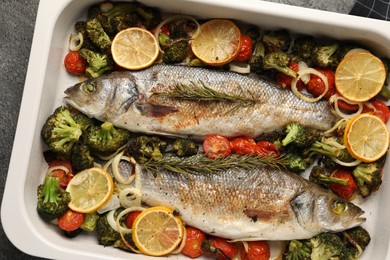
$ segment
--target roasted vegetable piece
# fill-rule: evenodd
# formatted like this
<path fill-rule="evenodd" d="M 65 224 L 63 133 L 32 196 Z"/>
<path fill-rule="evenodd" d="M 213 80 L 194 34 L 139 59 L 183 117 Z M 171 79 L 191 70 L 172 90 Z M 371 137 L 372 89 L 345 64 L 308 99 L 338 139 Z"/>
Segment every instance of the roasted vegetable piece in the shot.
<path fill-rule="evenodd" d="M 357 248 L 358 245 L 363 251 L 364 251 L 370 242 L 371 241 L 371 237 L 367 230 L 360 226 L 347 230 L 342 232 L 342 238 L 344 242 L 346 245 L 350 245 Z"/>
<path fill-rule="evenodd" d="M 181 62 L 187 57 L 188 53 L 188 42 L 186 41 L 180 41 L 169 45 L 164 51 L 163 60 L 164 63 L 170 64 L 179 63 Z"/>
<path fill-rule="evenodd" d="M 82 48 L 91 49 L 89 50 L 95 51 L 99 51 L 99 49 L 91 40 L 88 36 L 87 30 L 86 28 L 87 22 L 85 21 L 77 21 L 75 24 L 75 29 L 77 32 L 82 34 L 83 39 L 83 43 L 81 47 Z"/>
<path fill-rule="evenodd" d="M 141 5 L 140 5 L 136 8 L 136 12 L 141 16 L 142 20 L 142 24 L 149 30 L 157 26 L 161 21 L 161 14 L 158 9 L 148 7 Z"/>
<path fill-rule="evenodd" d="M 173 151 L 179 156 L 188 156 L 197 154 L 198 150 L 198 148 L 195 143 L 195 142 L 192 141 L 187 139 L 176 139 L 173 144 Z"/>
<path fill-rule="evenodd" d="M 79 124 L 74 121 L 68 108 L 64 107 L 58 107 L 53 114 L 49 116 L 41 130 L 41 136 L 43 141 L 48 147 L 52 151 L 64 157 L 68 157 L 73 146 L 79 139 L 82 134 L 82 130 Z"/>
<path fill-rule="evenodd" d="M 191 258 L 195 258 L 199 257 L 204 254 L 204 253 L 202 249 L 202 243 L 206 238 L 206 234 L 202 231 L 194 227 L 190 226 L 185 226 L 186 232 L 186 237 L 185 244 L 181 252 L 183 254 Z"/>
<path fill-rule="evenodd" d="M 286 52 L 280 51 L 275 51 L 277 52 L 272 52 L 265 55 L 263 59 L 263 68 L 266 70 L 275 70 L 285 74 L 294 78 L 297 77 L 297 73 L 289 67 L 289 64 L 291 60 L 291 58 Z"/>
<path fill-rule="evenodd" d="M 91 150 L 92 153 L 99 154 L 108 154 L 112 153 L 116 151 L 127 143 L 130 136 L 130 133 L 126 130 L 118 128 L 113 127 L 115 126 L 110 122 L 105 122 L 98 126 L 93 126 L 89 128 L 86 134 L 85 143 Z"/>
<path fill-rule="evenodd" d="M 89 20 L 87 21 L 86 28 L 88 37 L 89 37 L 94 44 L 100 48 L 103 52 L 109 48 L 110 48 L 111 44 L 111 40 L 107 33 L 104 30 L 100 22 L 95 18 L 96 19 Z"/>
<path fill-rule="evenodd" d="M 94 231 L 96 229 L 97 223 L 99 219 L 99 215 L 95 212 L 91 213 L 88 213 L 84 214 L 84 220 L 80 227 L 83 230 L 90 232 Z"/>
<path fill-rule="evenodd" d="M 312 182 L 316 183 L 316 184 L 326 188 L 330 184 L 335 184 L 348 185 L 348 180 L 340 178 L 333 177 L 326 173 L 326 172 L 323 167 L 319 166 L 314 166 L 311 171 L 309 176 L 309 180 Z"/>
<path fill-rule="evenodd" d="M 382 182 L 381 166 L 381 162 L 374 162 L 372 163 L 361 163 L 354 169 L 352 173 L 356 180 L 360 193 L 363 197 L 367 197 L 368 196 L 373 192 L 379 189 L 380 186 Z"/>
<path fill-rule="evenodd" d="M 116 241 L 121 239 L 119 232 L 118 232 L 112 228 L 108 222 L 107 217 L 108 213 L 103 214 L 105 215 L 100 216 L 100 217 L 97 222 L 96 229 L 98 242 L 100 245 L 109 246 L 113 245 Z M 114 213 L 114 219 L 115 217 L 116 213 L 115 215 Z"/>
<path fill-rule="evenodd" d="M 83 48 L 79 50 L 79 55 L 87 61 L 88 65 L 85 72 L 88 77 L 96 78 L 112 70 L 112 67 L 110 63 L 109 59 L 107 55 L 96 52 Z"/>
<path fill-rule="evenodd" d="M 64 65 L 67 72 L 71 74 L 79 76 L 84 74 L 86 70 L 87 64 L 85 60 L 79 55 L 79 51 L 69 51 L 67 55 L 65 56 L 64 61 Z"/>
<path fill-rule="evenodd" d="M 307 35 L 300 35 L 295 39 L 293 44 L 292 45 L 291 49 L 294 61 L 304 61 L 309 67 L 312 63 L 312 58 L 313 52 L 317 44 L 316 43 L 314 39 L 314 37 Z"/>
<path fill-rule="evenodd" d="M 74 121 L 79 125 L 81 129 L 83 134 L 85 133 L 88 128 L 96 124 L 94 122 L 94 119 L 91 118 L 82 113 L 75 109 L 69 108 L 69 110 Z"/>
<path fill-rule="evenodd" d="M 63 230 L 67 232 L 72 232 L 80 228 L 84 220 L 84 213 L 77 212 L 72 210 L 73 209 L 68 209 L 64 214 L 58 217 L 58 226 Z"/>
<path fill-rule="evenodd" d="M 281 29 L 283 30 L 270 31 L 263 35 L 262 40 L 264 44 L 266 52 L 266 53 L 279 52 L 279 51 L 286 52 L 290 47 L 292 40 L 291 36 L 287 30 Z"/>
<path fill-rule="evenodd" d="M 202 244 L 202 250 L 205 252 L 211 253 L 212 255 L 216 257 L 216 259 L 221 260 L 233 259 L 238 255 L 239 251 L 238 246 L 234 243 L 229 242 L 226 239 L 218 237 L 210 237 L 210 238 L 203 241 Z"/>
<path fill-rule="evenodd" d="M 249 66 L 250 64 L 250 69 L 252 72 L 259 73 L 263 72 L 264 68 L 264 64 L 263 61 L 265 53 L 265 49 L 264 45 L 262 41 L 256 41 L 258 42 L 254 43 L 254 52 L 250 58 L 248 62 Z"/>
<path fill-rule="evenodd" d="M 284 167 L 290 171 L 296 173 L 300 173 L 304 171 L 305 171 L 308 166 L 308 165 L 304 159 L 301 156 L 296 153 L 292 152 L 288 152 L 283 158 L 282 163 Z"/>
<path fill-rule="evenodd" d="M 156 136 L 140 136 L 130 140 L 128 148 L 128 153 L 136 159 L 137 161 L 142 162 L 150 160 L 150 159 L 155 160 L 161 159 L 168 143 Z"/>
<path fill-rule="evenodd" d="M 59 185 L 59 179 L 55 177 L 46 176 L 43 184 L 39 185 L 37 191 L 38 201 L 37 206 L 37 210 L 39 214 L 43 219 L 48 220 L 52 220 L 64 214 L 68 209 L 68 204 L 71 199 L 70 194 L 63 189 Z"/>
<path fill-rule="evenodd" d="M 340 48 L 340 44 L 338 43 L 334 43 L 328 45 L 318 46 L 314 49 L 313 56 L 313 58 L 314 64 L 320 67 L 325 68 L 336 68 L 339 63 L 344 56 L 340 54 L 340 53 L 336 51 Z"/>
<path fill-rule="evenodd" d="M 310 260 L 311 250 L 311 244 L 309 240 L 293 240 L 289 242 L 288 246 L 283 254 L 282 259 L 285 260 Z"/>
<path fill-rule="evenodd" d="M 94 166 L 94 161 L 95 161 L 91 154 L 91 153 L 87 145 L 86 145 L 81 142 L 77 142 L 72 148 L 72 152 L 70 157 L 70 161 L 74 170 L 76 173 L 82 171 L 82 170 L 90 168 Z"/>
<path fill-rule="evenodd" d="M 320 234 L 310 239 L 310 242 L 312 246 L 311 259 L 314 260 L 337 259 L 344 254 L 346 254 L 347 248 L 342 241 L 336 234 L 328 233 L 320 233 Z"/>
<path fill-rule="evenodd" d="M 167 35 L 169 35 L 170 38 L 174 40 L 179 39 L 187 39 L 189 36 L 187 27 L 188 23 L 186 22 L 182 22 L 178 23 L 170 23 L 168 28 L 161 28 L 161 32 L 162 32 Z"/>
<path fill-rule="evenodd" d="M 309 128 L 304 126 L 298 122 L 294 121 L 289 123 L 288 123 L 285 128 L 285 133 L 287 134 L 283 139 L 281 142 L 283 146 L 286 146 L 290 144 L 300 148 L 305 147 L 311 146 L 314 142 L 320 140 L 321 134 L 321 132 L 313 128 Z"/>
<path fill-rule="evenodd" d="M 347 184 L 333 183 L 328 185 L 329 189 L 334 193 L 339 196 L 347 200 L 351 200 L 354 196 L 355 195 L 358 188 L 355 180 L 352 175 L 352 173 L 349 169 L 338 168 L 332 172 L 330 176 L 331 178 L 335 178 L 348 181 L 345 183 Z"/>

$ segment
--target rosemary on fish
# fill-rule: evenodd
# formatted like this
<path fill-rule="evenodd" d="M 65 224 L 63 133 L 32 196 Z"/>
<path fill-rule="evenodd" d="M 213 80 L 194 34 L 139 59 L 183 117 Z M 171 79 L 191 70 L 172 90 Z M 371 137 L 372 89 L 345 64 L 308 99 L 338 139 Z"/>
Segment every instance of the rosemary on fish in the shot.
<path fill-rule="evenodd" d="M 163 169 L 178 173 L 185 174 L 191 173 L 196 174 L 208 174 L 231 169 L 253 169 L 259 166 L 263 166 L 265 165 L 275 167 L 283 167 L 283 157 L 275 158 L 270 156 L 262 157 L 254 155 L 238 155 L 236 154 L 225 157 L 219 157 L 215 159 L 211 159 L 204 155 L 199 154 L 194 156 L 184 158 L 170 157 L 166 157 L 156 160 L 151 160 L 141 163 L 142 167 L 146 170 L 153 172 L 157 172 L 159 169 Z"/>

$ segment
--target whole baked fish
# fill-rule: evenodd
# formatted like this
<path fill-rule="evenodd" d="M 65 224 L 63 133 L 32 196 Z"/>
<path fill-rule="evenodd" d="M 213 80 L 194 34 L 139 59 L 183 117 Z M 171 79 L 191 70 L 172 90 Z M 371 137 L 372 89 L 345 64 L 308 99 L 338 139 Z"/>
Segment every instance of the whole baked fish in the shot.
<path fill-rule="evenodd" d="M 241 135 L 255 137 L 262 133 L 280 129 L 291 121 L 298 121 L 305 125 L 322 129 L 327 129 L 331 127 L 335 120 L 325 102 L 308 103 L 298 98 L 290 91 L 281 88 L 263 79 L 238 74 L 231 72 L 222 72 L 208 69 L 183 66 L 163 65 L 156 65 L 145 70 L 133 72 L 115 72 L 99 78 L 85 81 L 67 89 L 65 100 L 72 106 L 90 116 L 102 121 L 110 121 L 116 126 L 135 132 L 183 137 L 188 136 L 199 139 L 209 134 L 219 134 L 229 137 Z M 180 89 L 186 89 L 186 95 L 182 93 L 177 94 Z M 189 96 L 187 91 L 194 91 Z"/>
<path fill-rule="evenodd" d="M 187 224 L 198 228 L 209 234 L 235 240 L 285 240 L 310 238 L 321 232 L 338 232 L 358 225 L 364 222 L 365 218 L 359 217 L 364 213 L 360 208 L 345 200 L 295 174 L 283 172 L 277 168 L 263 166 L 251 170 L 245 169 L 232 169 L 215 173 L 205 174 L 179 174 L 164 170 L 154 172 L 142 171 L 142 199 L 147 205 L 158 206 L 164 205 L 176 210 Z"/>

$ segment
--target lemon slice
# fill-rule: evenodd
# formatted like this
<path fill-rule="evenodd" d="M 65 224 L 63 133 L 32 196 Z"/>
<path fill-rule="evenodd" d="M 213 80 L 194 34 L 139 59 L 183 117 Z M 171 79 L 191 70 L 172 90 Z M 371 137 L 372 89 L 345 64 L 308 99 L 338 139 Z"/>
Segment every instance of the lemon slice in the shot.
<path fill-rule="evenodd" d="M 94 167 L 82 171 L 78 173 L 72 178 L 67 187 L 66 190 L 70 193 L 71 199 L 69 206 L 72 210 L 83 213 L 89 213 L 93 212 L 97 210 L 104 205 L 109 201 L 113 193 L 114 186 L 111 175 L 104 170 L 100 168 Z"/>
<path fill-rule="evenodd" d="M 350 119 L 346 126 L 344 133 L 344 142 L 347 149 L 352 156 L 361 161 L 366 162 L 372 162 L 377 160 L 383 156 L 387 152 L 389 145 L 389 133 L 387 128 L 383 121 L 378 117 L 371 114 L 366 113 L 353 117 L 355 118 Z"/>
<path fill-rule="evenodd" d="M 116 35 L 112 42 L 111 48 L 112 56 L 117 65 L 130 70 L 139 70 L 151 66 L 158 57 L 159 53 L 159 47 L 158 43 L 156 39 L 152 33 L 145 29 L 136 27 L 132 27 L 121 31 Z"/>
<path fill-rule="evenodd" d="M 379 58 L 368 52 L 357 52 L 346 56 L 340 63 L 335 72 L 335 82 L 337 90 L 342 96 L 351 101 L 358 102 L 363 102 L 370 99 L 379 93 L 386 79 L 386 71 L 383 63 Z"/>
<path fill-rule="evenodd" d="M 235 58 L 240 51 L 241 43 L 241 34 L 240 30 L 232 21 L 223 19 L 214 19 L 204 23 L 200 27 L 200 32 L 192 41 L 191 48 L 196 57 L 205 63 L 209 65 L 215 66 L 227 64 Z"/>
<path fill-rule="evenodd" d="M 181 241 L 183 236 L 183 224 L 179 217 L 175 216 L 174 215 L 172 210 L 166 207 L 159 206 L 157 207 L 152 207 L 145 210 L 134 220 L 132 227 L 132 238 L 137 248 L 144 254 L 154 256 L 162 256 L 170 253 L 177 248 Z"/>

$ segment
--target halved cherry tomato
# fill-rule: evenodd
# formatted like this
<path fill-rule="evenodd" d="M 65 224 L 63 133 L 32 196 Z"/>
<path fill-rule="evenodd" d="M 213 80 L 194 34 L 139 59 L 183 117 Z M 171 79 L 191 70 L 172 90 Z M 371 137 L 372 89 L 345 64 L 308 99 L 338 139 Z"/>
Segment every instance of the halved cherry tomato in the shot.
<path fill-rule="evenodd" d="M 77 51 L 71 51 L 65 56 L 64 60 L 64 64 L 67 71 L 69 73 L 76 75 L 83 75 L 85 72 L 87 66 L 87 62 L 82 58 L 79 56 L 79 52 Z"/>
<path fill-rule="evenodd" d="M 355 193 L 358 189 L 358 187 L 355 180 L 352 175 L 352 174 L 349 170 L 343 169 L 338 169 L 333 172 L 332 172 L 331 176 L 337 178 L 344 179 L 348 180 L 348 185 L 336 184 L 329 184 L 329 188 L 336 194 L 341 197 L 348 200 L 352 198 Z"/>
<path fill-rule="evenodd" d="M 127 228 L 131 229 L 135 219 L 136 219 L 136 217 L 143 211 L 131 211 L 133 212 L 129 212 L 126 216 L 125 221 L 125 225 L 126 223 Z"/>
<path fill-rule="evenodd" d="M 279 150 L 274 143 L 267 141 L 262 140 L 256 143 L 257 148 L 257 154 L 261 155 L 262 156 L 267 156 L 278 157 L 280 156 L 280 152 Z"/>
<path fill-rule="evenodd" d="M 231 148 L 232 148 L 232 152 L 235 153 L 239 154 L 244 155 L 256 154 L 258 148 L 254 139 L 247 137 L 243 136 L 241 137 L 237 137 L 230 140 Z"/>
<path fill-rule="evenodd" d="M 228 139 L 220 135 L 210 135 L 205 138 L 205 139 L 203 143 L 203 149 L 206 156 L 212 159 L 214 159 L 220 156 L 225 157 L 231 154 L 231 145 Z"/>
<path fill-rule="evenodd" d="M 216 253 L 216 255 L 217 259 L 221 260 L 225 260 L 232 259 L 238 254 L 239 250 L 238 246 L 234 243 L 229 243 L 226 239 L 218 237 L 210 237 L 211 245 L 213 248 L 212 252 Z M 220 252 L 222 250 L 223 254 Z"/>
<path fill-rule="evenodd" d="M 242 34 L 241 37 L 241 47 L 239 52 L 235 59 L 236 61 L 240 62 L 244 62 L 248 61 L 251 57 L 252 56 L 253 44 L 252 39 L 248 36 L 244 34 Z"/>
<path fill-rule="evenodd" d="M 194 227 L 190 226 L 186 226 L 186 239 L 185 244 L 181 252 L 185 255 L 192 258 L 196 258 L 204 254 L 203 250 L 202 249 L 202 243 L 206 238 L 206 234 L 202 231 Z"/>
<path fill-rule="evenodd" d="M 311 75 L 310 80 L 306 86 L 307 91 L 315 97 L 319 96 L 324 92 L 325 88 L 325 84 L 322 79 L 315 75 Z M 316 70 L 323 74 L 327 79 L 328 81 L 328 90 L 324 97 L 326 99 L 327 99 L 332 95 L 334 94 L 336 90 L 335 85 L 335 75 L 333 71 L 329 69 L 317 68 L 316 69 Z"/>
<path fill-rule="evenodd" d="M 68 173 L 66 173 L 66 171 L 60 169 L 56 169 L 51 172 L 50 175 L 51 176 L 56 177 L 58 178 L 60 182 L 59 183 L 60 187 L 64 188 L 67 187 L 68 184 L 70 180 L 74 177 L 73 173 L 72 166 L 69 160 L 67 160 L 59 158 L 50 163 L 48 168 L 49 170 L 54 167 L 61 166 L 65 167 L 68 171 Z"/>
<path fill-rule="evenodd" d="M 249 241 L 248 244 L 248 251 L 247 253 L 245 249 L 242 245 L 240 252 L 241 258 L 241 260 L 268 260 L 270 257 L 270 248 L 267 242 L 263 241 Z"/>
<path fill-rule="evenodd" d="M 70 209 L 67 209 L 69 210 L 62 215 L 63 216 L 58 217 L 58 225 L 62 230 L 67 231 L 73 231 L 79 228 L 81 228 L 80 227 L 84 220 L 84 214 L 79 212 L 74 211 Z"/>
<path fill-rule="evenodd" d="M 379 100 L 371 100 L 370 103 L 373 106 L 369 106 L 365 105 L 364 104 L 362 113 L 372 113 L 372 114 L 377 116 L 382 119 L 383 122 L 387 123 L 388 120 L 390 116 L 390 111 L 386 104 Z"/>
<path fill-rule="evenodd" d="M 354 104 L 349 104 L 346 102 L 342 100 L 338 100 L 338 104 L 337 102 L 339 108 L 346 111 L 357 111 L 359 108 L 359 106 Z"/>
<path fill-rule="evenodd" d="M 279 73 L 276 73 L 276 84 L 282 87 L 282 88 L 286 88 L 291 89 L 291 84 L 293 80 L 293 77 L 287 75 L 281 72 L 277 72 Z M 288 67 L 294 71 L 297 72 L 299 71 L 299 67 L 297 62 L 291 61 Z M 302 80 L 299 80 L 297 83 L 297 88 L 300 92 L 304 87 L 304 84 Z"/>

